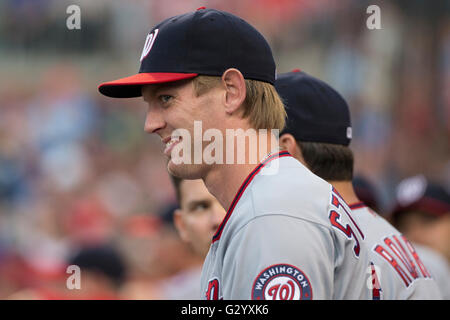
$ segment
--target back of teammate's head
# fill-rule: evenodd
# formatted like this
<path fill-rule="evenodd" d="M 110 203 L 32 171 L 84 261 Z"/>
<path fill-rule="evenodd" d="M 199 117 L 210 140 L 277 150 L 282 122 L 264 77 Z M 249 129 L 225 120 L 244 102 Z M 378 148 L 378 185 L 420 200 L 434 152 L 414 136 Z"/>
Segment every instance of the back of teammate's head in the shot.
<path fill-rule="evenodd" d="M 419 218 L 422 224 L 439 219 L 450 214 L 450 193 L 442 186 L 429 180 L 422 175 L 407 178 L 401 181 L 396 189 L 396 196 L 394 205 L 390 215 L 391 220 L 396 227 L 401 231 L 405 230 L 409 220 L 413 217 Z"/>
<path fill-rule="evenodd" d="M 324 82 L 301 71 L 296 70 L 278 76 L 275 85 L 277 90 L 284 102 L 287 115 L 286 127 L 280 134 L 280 144 L 285 146 L 290 144 L 293 149 L 292 142 L 295 140 L 299 153 L 293 155 L 301 158 L 306 166 L 315 174 L 328 181 L 351 181 L 353 177 L 353 153 L 348 146 L 351 140 L 352 132 L 349 108 L 346 102 L 338 92 Z"/>
<path fill-rule="evenodd" d="M 352 184 L 356 195 L 363 203 L 376 212 L 379 212 L 380 207 L 379 204 L 379 196 L 376 188 L 374 184 L 366 177 L 361 175 L 357 175 L 353 177 Z"/>
<path fill-rule="evenodd" d="M 389 218 L 394 226 L 403 234 L 414 243 L 424 245 L 438 252 L 444 256 L 450 261 L 450 193 L 442 186 L 425 178 L 423 174 L 402 180 L 396 190 L 396 202 Z"/>
<path fill-rule="evenodd" d="M 126 276 L 126 264 L 122 255 L 115 246 L 107 245 L 96 245 L 82 248 L 67 260 L 69 264 L 78 266 L 82 271 L 94 273 L 98 276 L 101 275 L 106 279 L 108 279 L 115 288 L 119 288 L 125 280 Z"/>

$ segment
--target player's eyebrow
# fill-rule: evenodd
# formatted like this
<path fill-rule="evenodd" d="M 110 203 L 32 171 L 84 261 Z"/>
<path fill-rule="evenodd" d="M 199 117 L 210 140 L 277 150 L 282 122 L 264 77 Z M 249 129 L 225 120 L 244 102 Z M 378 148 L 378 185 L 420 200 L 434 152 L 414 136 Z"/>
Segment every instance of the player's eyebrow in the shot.
<path fill-rule="evenodd" d="M 191 79 L 184 79 L 186 80 L 181 80 L 173 82 L 163 83 L 158 84 L 148 85 L 145 90 L 148 92 L 149 91 L 150 96 L 157 96 L 159 92 L 164 90 L 171 89 L 175 89 L 183 86 L 193 80 Z M 145 97 L 146 96 L 142 95 L 145 102 L 149 102 L 145 99 Z"/>
<path fill-rule="evenodd" d="M 155 94 L 159 93 L 161 91 L 169 89 L 177 89 L 182 87 L 186 85 L 193 80 L 191 79 L 183 79 L 185 80 L 180 80 L 173 82 L 163 83 L 155 85 L 153 92 Z"/>
<path fill-rule="evenodd" d="M 206 199 L 201 199 L 203 200 L 194 200 L 190 202 L 187 204 L 187 208 L 188 210 L 192 210 L 196 208 L 199 205 L 203 205 L 207 207 L 210 205 L 211 201 Z"/>
<path fill-rule="evenodd" d="M 158 92 L 159 92 L 165 89 L 172 87 L 169 83 L 167 84 L 156 84 L 145 87 L 145 91 L 149 93 L 148 94 L 148 95 L 153 96 L 157 96 Z M 147 102 L 149 101 L 146 99 L 144 94 L 142 94 L 143 99 L 146 103 Z M 144 90 L 142 90 L 143 91 L 144 93 Z"/>
<path fill-rule="evenodd" d="M 161 90 L 168 86 L 168 84 L 153 84 L 149 85 L 146 85 L 142 87 L 142 93 L 147 92 L 145 93 L 149 93 L 146 95 L 154 96 Z M 143 96 L 144 101 L 147 101 L 143 93 L 142 97 Z"/>
<path fill-rule="evenodd" d="M 142 94 L 144 101 L 148 102 L 148 101 L 145 97 L 144 92 L 148 93 L 147 94 L 147 96 L 155 96 L 159 90 L 160 91 L 162 89 L 162 85 L 160 84 L 154 84 L 152 85 L 145 85 L 147 86 L 143 87 Z"/>

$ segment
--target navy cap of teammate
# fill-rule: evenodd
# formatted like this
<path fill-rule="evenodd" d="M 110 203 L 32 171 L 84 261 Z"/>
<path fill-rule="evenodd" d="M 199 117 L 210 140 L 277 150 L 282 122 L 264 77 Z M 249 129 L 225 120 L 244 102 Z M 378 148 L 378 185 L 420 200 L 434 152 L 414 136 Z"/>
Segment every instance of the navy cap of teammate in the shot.
<path fill-rule="evenodd" d="M 328 143 L 349 146 L 352 136 L 352 132 L 349 108 L 346 102 L 339 93 L 324 82 L 305 73 L 299 70 L 295 70 L 291 72 L 278 75 L 275 86 L 285 105 L 287 114 L 287 119 L 286 126 L 281 134 L 288 133 L 292 134 L 297 141 Z"/>
<path fill-rule="evenodd" d="M 122 98 L 141 97 L 141 85 L 170 82 L 192 78 L 199 75 L 221 76 L 228 68 L 237 68 L 246 79 L 258 80 L 274 84 L 275 80 L 275 64 L 271 50 L 266 40 L 256 29 L 242 19 L 227 12 L 202 7 L 195 11 L 172 17 L 156 25 L 147 36 L 140 59 L 141 63 L 138 74 L 128 77 L 104 83 L 99 86 L 100 93 L 110 97 Z"/>
<path fill-rule="evenodd" d="M 352 180 L 352 184 L 356 195 L 362 202 L 373 210 L 377 212 L 379 211 L 378 197 L 378 193 L 374 184 L 365 177 L 361 175 L 356 175 Z"/>
<path fill-rule="evenodd" d="M 400 217 L 412 211 L 419 211 L 429 215 L 430 216 L 439 217 L 450 213 L 450 194 L 444 187 L 429 181 L 422 175 L 418 175 L 401 181 L 396 190 L 396 204 L 390 216 L 395 224 L 399 221 Z"/>

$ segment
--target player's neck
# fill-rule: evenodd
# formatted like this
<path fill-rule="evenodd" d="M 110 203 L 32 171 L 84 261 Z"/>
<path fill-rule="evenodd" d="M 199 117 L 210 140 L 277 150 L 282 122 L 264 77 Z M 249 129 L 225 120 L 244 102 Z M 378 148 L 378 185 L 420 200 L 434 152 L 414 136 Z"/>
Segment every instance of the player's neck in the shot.
<path fill-rule="evenodd" d="M 269 137 L 268 141 L 266 136 L 267 146 L 262 153 L 258 148 L 256 159 L 251 162 L 249 156 L 250 152 L 255 150 L 250 150 L 247 143 L 245 147 L 245 163 L 241 164 L 224 164 L 216 165 L 212 168 L 211 168 L 203 179 L 207 188 L 211 194 L 215 196 L 216 198 L 225 209 L 228 210 L 236 194 L 244 181 L 248 176 L 270 153 L 274 153 L 279 151 L 278 142 L 274 148 L 274 144 L 271 143 L 271 139 L 275 139 L 275 137 Z M 258 146 L 260 146 L 259 141 L 260 137 L 258 135 Z M 235 155 L 237 155 L 237 150 L 235 149 Z"/>
<path fill-rule="evenodd" d="M 221 205 L 227 210 L 228 210 L 235 195 L 240 186 L 255 165 L 244 164 L 228 165 L 224 164 L 219 166 L 221 167 L 210 171 L 204 179 L 205 185 L 210 193 L 215 196 Z"/>
<path fill-rule="evenodd" d="M 357 197 L 355 192 L 351 181 L 327 181 L 332 185 L 333 185 L 348 205 L 355 203 L 360 202 L 360 199 Z"/>

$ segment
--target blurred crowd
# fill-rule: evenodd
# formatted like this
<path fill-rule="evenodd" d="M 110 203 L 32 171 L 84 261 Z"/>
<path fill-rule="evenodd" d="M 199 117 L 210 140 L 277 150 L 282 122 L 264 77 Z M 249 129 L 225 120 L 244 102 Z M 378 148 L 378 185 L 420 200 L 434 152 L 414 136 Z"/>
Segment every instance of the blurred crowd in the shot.
<path fill-rule="evenodd" d="M 107 99 L 95 91 L 100 82 L 136 72 L 144 39 L 150 27 L 161 19 L 192 10 L 204 5 L 232 12 L 246 19 L 264 34 L 272 47 L 279 73 L 299 68 L 330 83 L 346 98 L 352 112 L 353 140 L 350 146 L 355 153 L 356 173 L 372 182 L 380 213 L 387 217 L 396 204 L 395 187 L 405 178 L 419 174 L 450 191 L 450 2 L 407 0 L 393 2 L 349 0 L 339 1 L 278 0 L 184 1 L 106 1 L 4 0 L 0 4 L 0 299 L 163 299 L 175 297 L 176 288 L 196 275 L 202 259 L 180 240 L 172 224 L 173 209 L 177 207 L 174 189 L 167 173 L 161 142 L 143 131 L 145 106 L 140 99 Z M 79 265 L 83 273 L 83 290 L 68 290 L 66 267 L 72 264 Z M 378 2 L 381 9 L 381 30 L 369 30 L 366 26 L 367 6 Z M 81 30 L 67 30 L 65 20 L 68 15 L 65 10 L 72 3 L 81 7 Z"/>

